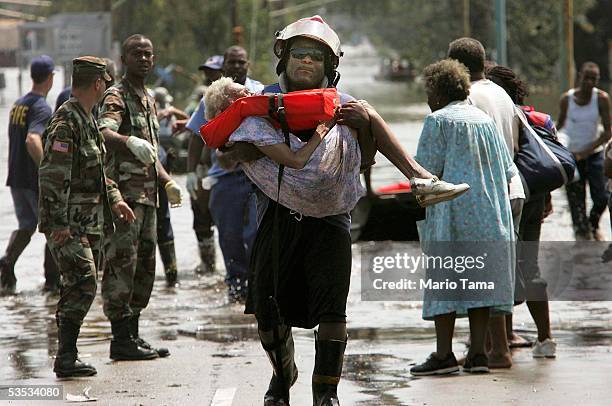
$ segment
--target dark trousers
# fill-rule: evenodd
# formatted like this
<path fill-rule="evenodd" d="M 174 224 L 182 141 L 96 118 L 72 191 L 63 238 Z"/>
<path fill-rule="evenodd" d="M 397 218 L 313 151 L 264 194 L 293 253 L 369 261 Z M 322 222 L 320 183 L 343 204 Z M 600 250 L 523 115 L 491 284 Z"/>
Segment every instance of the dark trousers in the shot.
<path fill-rule="evenodd" d="M 246 289 L 248 278 L 248 269 L 252 245 L 257 231 L 256 218 L 256 204 L 255 187 L 242 171 L 237 171 L 219 177 L 217 183 L 212 187 L 209 204 L 211 216 L 218 230 L 220 247 L 223 254 L 226 270 L 226 284 L 232 288 Z"/>
<path fill-rule="evenodd" d="M 156 211 L 157 219 L 157 238 L 158 244 L 162 244 L 174 240 L 173 230 L 171 222 L 169 205 L 167 195 L 164 187 L 160 186 L 158 189 L 158 200 L 159 206 Z"/>
<path fill-rule="evenodd" d="M 157 241 L 159 245 L 174 240 L 173 230 L 170 218 L 170 210 L 167 195 L 164 187 L 160 184 L 158 187 L 158 203 L 159 205 L 156 211 L 157 221 Z M 158 151 L 158 158 L 166 170 L 169 172 L 170 170 L 168 166 L 168 155 L 165 150 L 160 144 Z"/>
<path fill-rule="evenodd" d="M 575 231 L 580 234 L 587 234 L 591 231 L 596 231 L 599 227 L 599 220 L 606 208 L 609 197 L 609 193 L 606 189 L 607 180 L 604 174 L 603 169 L 604 156 L 602 151 L 591 155 L 587 158 L 576 162 L 580 177 L 579 181 L 566 185 L 569 206 Z M 586 208 L 586 186 L 588 184 L 593 206 L 587 218 Z"/>
<path fill-rule="evenodd" d="M 18 229 L 26 231 L 31 235 L 35 233 L 38 221 L 38 192 L 28 189 L 11 187 L 10 189 L 18 224 Z M 52 255 L 48 243 L 45 247 L 44 262 L 44 274 L 47 282 L 51 282 L 58 278 L 59 271 L 55 261 Z M 15 252 L 8 252 L 12 264 L 15 263 L 25 247 L 25 246 Z M 10 247 L 6 249 L 10 251 Z"/>
<path fill-rule="evenodd" d="M 197 192 L 197 200 L 191 199 L 191 206 L 193 214 L 193 226 L 198 242 L 201 242 L 205 239 L 213 238 L 213 222 L 209 207 L 208 208 L 211 190 L 198 189 Z"/>
<path fill-rule="evenodd" d="M 612 229 L 612 193 L 611 193 L 608 200 L 608 205 L 609 211 L 611 215 L 610 221 L 611 231 Z"/>
<path fill-rule="evenodd" d="M 547 296 L 546 292 L 547 282 L 541 276 L 538 263 L 539 253 L 539 246 L 542 224 L 542 217 L 545 209 L 546 195 L 544 194 L 539 196 L 533 196 L 524 204 L 520 224 L 519 240 L 517 252 L 518 263 L 517 266 L 517 281 L 515 295 L 515 301 L 520 302 L 525 300 L 532 301 L 538 301 L 547 300 Z"/>

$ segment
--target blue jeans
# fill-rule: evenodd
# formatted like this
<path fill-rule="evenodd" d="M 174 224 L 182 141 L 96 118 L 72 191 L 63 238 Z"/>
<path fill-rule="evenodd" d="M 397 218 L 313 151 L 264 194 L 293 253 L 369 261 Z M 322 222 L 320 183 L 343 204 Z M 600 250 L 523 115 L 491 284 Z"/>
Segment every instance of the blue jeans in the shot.
<path fill-rule="evenodd" d="M 607 180 L 604 174 L 603 169 L 604 156 L 602 151 L 591 155 L 585 159 L 577 162 L 577 167 L 581 178 L 577 181 L 566 185 L 567 196 L 573 223 L 576 232 L 580 234 L 587 234 L 591 231 L 596 231 L 599 227 L 599 221 L 608 204 L 609 193 L 606 189 Z M 593 206 L 587 218 L 586 210 L 586 184 L 588 183 Z"/>
<path fill-rule="evenodd" d="M 28 189 L 11 187 L 10 190 L 18 223 L 18 228 L 21 230 L 32 230 L 33 233 L 36 230 L 38 221 L 38 192 Z"/>
<path fill-rule="evenodd" d="M 18 223 L 18 229 L 29 232 L 30 236 L 36 231 L 38 222 L 38 192 L 30 189 L 10 187 L 10 190 Z M 44 274 L 49 288 L 53 288 L 59 281 L 59 272 L 49 249 L 48 245 L 45 245 L 44 266 Z M 11 250 L 11 244 L 7 247 L 7 254 L 10 250 L 15 257 L 12 259 L 13 263 L 17 260 L 25 246 L 23 246 L 15 251 Z"/>
<path fill-rule="evenodd" d="M 226 284 L 232 289 L 240 290 L 242 295 L 246 295 L 246 291 L 251 250 L 257 229 L 256 222 L 256 206 L 255 187 L 242 171 L 236 171 L 219 177 L 217 183 L 212 187 L 209 202 L 209 207 L 213 221 L 217 228 L 219 236 L 219 243 L 223 254 L 226 270 Z"/>

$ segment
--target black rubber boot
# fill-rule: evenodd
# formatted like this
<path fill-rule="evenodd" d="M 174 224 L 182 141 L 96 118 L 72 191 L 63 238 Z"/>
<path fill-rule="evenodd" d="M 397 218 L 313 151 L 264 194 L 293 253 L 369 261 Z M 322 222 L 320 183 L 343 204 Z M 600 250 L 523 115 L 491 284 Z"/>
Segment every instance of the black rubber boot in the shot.
<path fill-rule="evenodd" d="M 30 241 L 34 230 L 16 230 L 11 233 L 5 255 L 0 260 L 0 289 L 5 293 L 14 293 L 16 289 L 16 278 L 14 272 L 14 266 L 17 260 Z"/>
<path fill-rule="evenodd" d="M 154 348 L 149 343 L 139 336 L 139 319 L 140 315 L 133 315 L 129 320 L 129 327 L 130 333 L 132 337 L 139 347 L 149 350 L 153 350 L 157 353 L 159 357 L 166 357 L 170 355 L 170 353 L 168 349 L 164 347 Z"/>
<path fill-rule="evenodd" d="M 16 287 L 16 278 L 14 272 L 14 265 L 9 263 L 4 257 L 0 259 L 0 292 L 7 294 L 11 294 L 15 293 Z"/>
<path fill-rule="evenodd" d="M 48 245 L 45 245 L 44 268 L 45 279 L 45 283 L 43 287 L 43 292 L 55 293 L 59 292 L 60 286 L 60 275 L 59 270 L 53 257 L 49 249 Z"/>
<path fill-rule="evenodd" d="M 341 377 L 345 348 L 348 341 L 332 340 L 319 340 L 317 331 L 315 334 L 315 345 L 316 351 L 314 372 L 312 378 L 313 406 L 339 406 L 339 401 L 337 395 L 337 387 Z"/>
<path fill-rule="evenodd" d="M 215 272 L 215 263 L 216 265 L 215 256 L 215 248 L 214 237 L 206 238 L 198 242 L 199 253 L 201 262 L 195 269 L 196 274 L 211 274 Z"/>
<path fill-rule="evenodd" d="M 96 370 L 92 365 L 83 362 L 78 358 L 78 354 L 76 344 L 80 329 L 80 325 L 64 318 L 58 321 L 58 350 L 54 364 L 54 372 L 58 378 L 92 376 L 97 374 Z"/>
<path fill-rule="evenodd" d="M 273 344 L 269 345 L 262 340 L 260 340 L 273 368 L 273 375 L 270 381 L 268 389 L 264 396 L 264 406 L 289 406 L 289 394 L 288 389 L 296 382 L 298 375 L 298 370 L 294 360 L 294 343 L 292 335 L 291 328 L 285 327 L 285 336 L 275 345 Z M 279 362 L 277 360 L 277 349 L 279 349 L 282 366 L 284 381 L 289 384 L 289 388 L 284 388 L 285 385 L 280 378 Z"/>
<path fill-rule="evenodd" d="M 110 358 L 114 360 L 148 360 L 157 358 L 158 356 L 157 352 L 139 346 L 130 334 L 129 326 L 130 318 L 125 318 L 120 320 L 111 321 L 111 327 L 113 336 L 110 347 Z"/>
<path fill-rule="evenodd" d="M 175 287 L 178 282 L 178 272 L 177 268 L 176 259 L 175 245 L 173 240 L 162 243 L 159 243 L 158 246 L 160 254 L 164 268 L 166 283 L 167 287 Z"/>

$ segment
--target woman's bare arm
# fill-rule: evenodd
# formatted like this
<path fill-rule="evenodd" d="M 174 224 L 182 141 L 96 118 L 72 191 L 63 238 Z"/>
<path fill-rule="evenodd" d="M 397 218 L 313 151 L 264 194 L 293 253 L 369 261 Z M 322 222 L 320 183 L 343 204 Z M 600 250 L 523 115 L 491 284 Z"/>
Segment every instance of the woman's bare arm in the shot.
<path fill-rule="evenodd" d="M 408 178 L 416 177 L 423 178 L 431 178 L 434 176 L 425 169 L 411 156 L 405 151 L 388 125 L 376 110 L 365 101 L 361 101 L 364 105 L 370 116 L 372 132 L 376 141 L 378 151 L 381 153 Z"/>
<path fill-rule="evenodd" d="M 332 120 L 321 123 L 316 129 L 313 135 L 307 143 L 301 148 L 294 152 L 284 143 L 266 146 L 258 146 L 257 148 L 263 153 L 271 159 L 276 162 L 287 167 L 295 169 L 302 169 L 306 164 L 314 152 L 321 141 L 335 124 L 335 120 Z"/>
<path fill-rule="evenodd" d="M 369 168 L 375 164 L 375 156 L 377 151 L 376 140 L 371 130 L 370 118 L 365 106 L 355 99 L 346 103 L 341 106 L 338 111 L 338 124 L 345 125 L 352 129 L 357 131 L 357 138 L 361 153 L 361 162 L 360 169 L 362 172 Z"/>

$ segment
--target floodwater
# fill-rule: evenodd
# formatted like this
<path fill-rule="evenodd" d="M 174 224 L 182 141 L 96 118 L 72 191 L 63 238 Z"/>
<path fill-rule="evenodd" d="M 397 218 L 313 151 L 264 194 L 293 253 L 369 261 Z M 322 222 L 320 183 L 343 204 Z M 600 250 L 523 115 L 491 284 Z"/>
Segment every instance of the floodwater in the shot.
<path fill-rule="evenodd" d="M 420 302 L 363 302 L 360 296 L 360 251 L 364 242 L 353 246 L 353 270 L 348 310 L 350 343 L 345 364 L 344 377 L 361 389 L 363 396 L 353 402 L 361 404 L 403 404 L 396 394 L 410 385 L 409 364 L 426 358 L 427 352 L 423 352 L 422 359 L 413 359 L 406 355 L 408 346 L 419 345 L 427 351 L 434 351 L 434 334 L 433 323 L 421 320 Z M 242 307 L 226 303 L 220 251 L 217 258 L 218 272 L 212 276 L 196 277 L 192 271 L 198 261 L 195 235 L 191 229 L 192 214 L 188 204 L 171 212 L 176 241 L 180 284 L 178 289 L 165 289 L 161 264 L 158 259 L 158 276 L 150 303 L 142 317 L 142 334 L 156 342 L 172 340 L 184 336 L 223 344 L 244 340 L 256 340 L 257 336 L 252 317 L 242 315 Z M 57 297 L 45 297 L 40 292 L 43 281 L 42 260 L 44 237 L 37 233 L 16 265 L 17 295 L 0 298 L 0 382 L 28 379 L 49 375 L 57 339 L 54 314 Z M 389 121 L 393 129 L 409 152 L 415 153 L 422 120 L 429 110 L 417 85 L 377 82 L 373 78 L 378 61 L 365 49 L 347 49 L 347 56 L 342 62 L 341 89 L 359 98 L 368 99 Z M 561 350 L 567 347 L 607 348 L 612 344 L 612 307 L 611 302 L 551 302 L 551 318 L 554 334 Z M 573 238 L 570 219 L 564 192 L 558 191 L 553 194 L 555 211 L 544 225 L 542 240 L 570 242 Z M 99 293 L 83 325 L 79 345 L 82 351 L 87 351 L 87 345 L 109 341 L 110 326 L 103 314 L 101 297 Z M 17 97 L 17 71 L 9 69 L 6 73 L 8 86 L 3 96 L 4 102 L 0 108 L 0 180 L 5 180 L 8 142 L 6 131 L 10 105 Z M 17 227 L 8 187 L 0 187 L 0 249 L 4 249 L 11 231 Z M 374 187 L 403 180 L 401 175 L 381 156 L 373 173 Z M 516 308 L 515 323 L 518 331 L 533 339 L 535 327 L 524 305 Z M 458 344 L 454 351 L 460 354 L 468 329 L 467 320 L 458 320 L 457 329 Z M 296 331 L 296 343 L 312 340 L 312 332 Z M 62 85 L 57 82 L 47 100 L 53 105 Z M 602 229 L 610 235 L 609 218 L 607 213 L 602 220 Z M 185 184 L 185 176 L 178 176 L 179 183 Z M 24 77 L 24 90 L 30 87 Z"/>

